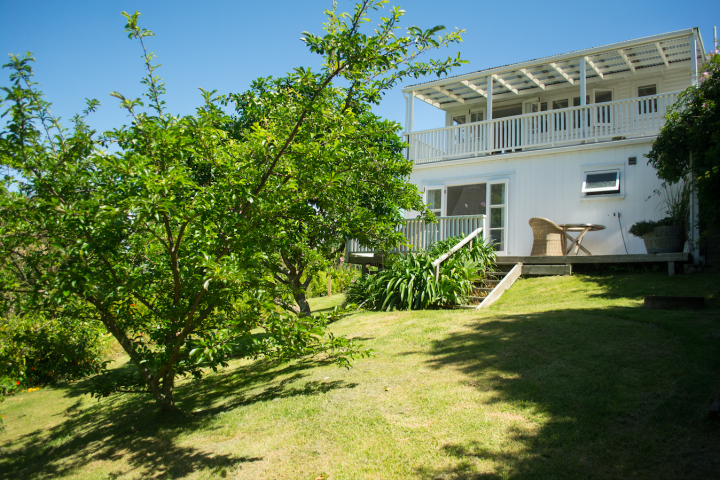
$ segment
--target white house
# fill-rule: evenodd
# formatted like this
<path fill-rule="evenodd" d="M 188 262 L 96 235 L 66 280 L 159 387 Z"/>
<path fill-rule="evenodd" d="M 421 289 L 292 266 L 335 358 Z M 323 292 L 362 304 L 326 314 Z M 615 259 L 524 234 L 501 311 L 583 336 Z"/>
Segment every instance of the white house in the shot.
<path fill-rule="evenodd" d="M 411 178 L 435 213 L 442 217 L 481 218 L 487 235 L 497 240 L 499 256 L 530 256 L 533 238 L 528 219 L 543 216 L 558 224 L 589 223 L 606 226 L 605 230 L 588 233 L 583 243 L 594 255 L 644 254 L 643 241 L 628 234 L 629 227 L 636 221 L 663 218 L 659 197 L 652 194 L 662 184 L 644 157 L 664 122 L 665 109 L 676 101 L 678 93 L 696 81 L 695 73 L 705 60 L 703 42 L 697 27 L 518 63 L 437 80 L 403 88 L 407 101 L 406 131 L 409 157 L 416 163 Z M 421 100 L 445 112 L 445 125 L 431 130 L 413 131 L 414 104 Z M 416 212 L 406 212 L 406 219 L 415 218 Z"/>

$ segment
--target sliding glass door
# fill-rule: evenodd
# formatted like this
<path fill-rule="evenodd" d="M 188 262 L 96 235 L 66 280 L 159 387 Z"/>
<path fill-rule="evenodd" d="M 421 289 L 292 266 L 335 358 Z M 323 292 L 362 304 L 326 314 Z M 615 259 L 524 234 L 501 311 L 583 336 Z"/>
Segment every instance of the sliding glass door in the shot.
<path fill-rule="evenodd" d="M 445 216 L 486 215 L 484 229 L 486 238 L 492 238 L 496 245 L 496 251 L 500 254 L 504 254 L 507 250 L 507 180 L 482 183 L 448 186 L 446 190 Z M 454 232 L 453 234 L 458 235 L 462 233 L 467 234 L 471 232 Z"/>

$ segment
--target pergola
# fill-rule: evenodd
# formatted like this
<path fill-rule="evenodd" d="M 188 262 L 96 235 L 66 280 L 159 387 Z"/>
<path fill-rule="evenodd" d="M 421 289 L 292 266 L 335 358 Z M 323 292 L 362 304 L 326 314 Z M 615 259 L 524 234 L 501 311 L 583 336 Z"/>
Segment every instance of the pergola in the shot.
<path fill-rule="evenodd" d="M 406 97 L 406 132 L 413 132 L 414 98 L 444 110 L 459 106 L 487 102 L 487 120 L 492 120 L 492 99 L 499 101 L 514 97 L 537 95 L 539 92 L 565 88 L 569 85 L 579 85 L 581 105 L 586 105 L 586 84 L 642 73 L 682 67 L 689 63 L 693 74 L 693 84 L 697 81 L 698 58 L 705 60 L 704 46 L 698 28 L 693 28 L 673 32 L 507 65 L 411 86 L 402 89 Z"/>

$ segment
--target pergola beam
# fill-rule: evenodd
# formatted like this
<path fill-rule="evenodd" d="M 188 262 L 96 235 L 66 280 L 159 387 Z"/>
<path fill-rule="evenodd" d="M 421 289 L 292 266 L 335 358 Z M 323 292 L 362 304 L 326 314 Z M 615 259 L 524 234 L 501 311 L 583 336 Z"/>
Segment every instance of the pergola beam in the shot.
<path fill-rule="evenodd" d="M 536 85 L 543 90 L 547 89 L 546 88 L 545 84 L 544 84 L 537 78 L 532 75 L 528 70 L 523 68 L 518 71 L 522 73 L 522 74 L 530 80 Z"/>
<path fill-rule="evenodd" d="M 442 93 L 460 103 L 465 103 L 465 100 L 463 99 L 459 96 L 455 94 L 454 94 L 448 90 L 438 86 L 434 86 L 433 88 L 441 93 Z"/>
<path fill-rule="evenodd" d="M 617 51 L 620 56 L 621 57 L 632 72 L 635 73 L 635 68 L 630 61 L 625 53 L 623 49 L 621 49 Z"/>
<path fill-rule="evenodd" d="M 471 83 L 469 82 L 471 81 L 463 80 L 465 81 L 461 81 L 461 83 L 470 89 L 478 93 L 484 97 L 487 97 L 487 92 L 481 88 Z"/>
<path fill-rule="evenodd" d="M 662 47 L 661 47 L 659 42 L 656 42 L 655 45 L 661 58 L 663 61 L 666 67 L 669 68 L 669 63 Z"/>
<path fill-rule="evenodd" d="M 512 92 L 517 95 L 518 94 L 518 90 L 514 88 L 498 75 L 492 75 L 492 78 L 495 80 L 501 85 Z"/>
<path fill-rule="evenodd" d="M 441 104 L 438 102 L 433 101 L 433 99 L 431 98 L 418 93 L 414 95 L 419 99 L 436 107 L 437 108 L 441 108 Z"/>
<path fill-rule="evenodd" d="M 603 79 L 604 75 L 590 58 L 586 56 L 585 59 L 587 63 L 600 78 Z"/>
<path fill-rule="evenodd" d="M 555 70 L 563 77 L 572 85 L 576 84 L 575 83 L 575 80 L 564 72 L 560 66 L 556 63 L 552 62 L 554 63 L 550 63 L 550 66 Z"/>

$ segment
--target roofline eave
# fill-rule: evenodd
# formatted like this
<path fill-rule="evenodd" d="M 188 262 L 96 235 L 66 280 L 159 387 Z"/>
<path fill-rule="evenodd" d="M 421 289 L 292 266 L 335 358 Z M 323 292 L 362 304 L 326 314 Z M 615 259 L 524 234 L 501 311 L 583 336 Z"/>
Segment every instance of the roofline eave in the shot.
<path fill-rule="evenodd" d="M 404 87 L 401 91 L 406 94 L 433 87 L 439 87 L 460 82 L 466 80 L 481 78 L 496 74 L 515 71 L 522 68 L 526 68 L 536 65 L 544 65 L 549 63 L 587 56 L 630 47 L 647 43 L 656 42 L 692 35 L 697 35 L 704 58 L 705 54 L 702 39 L 698 27 L 686 29 L 616 43 L 542 58 L 474 72 Z"/>

